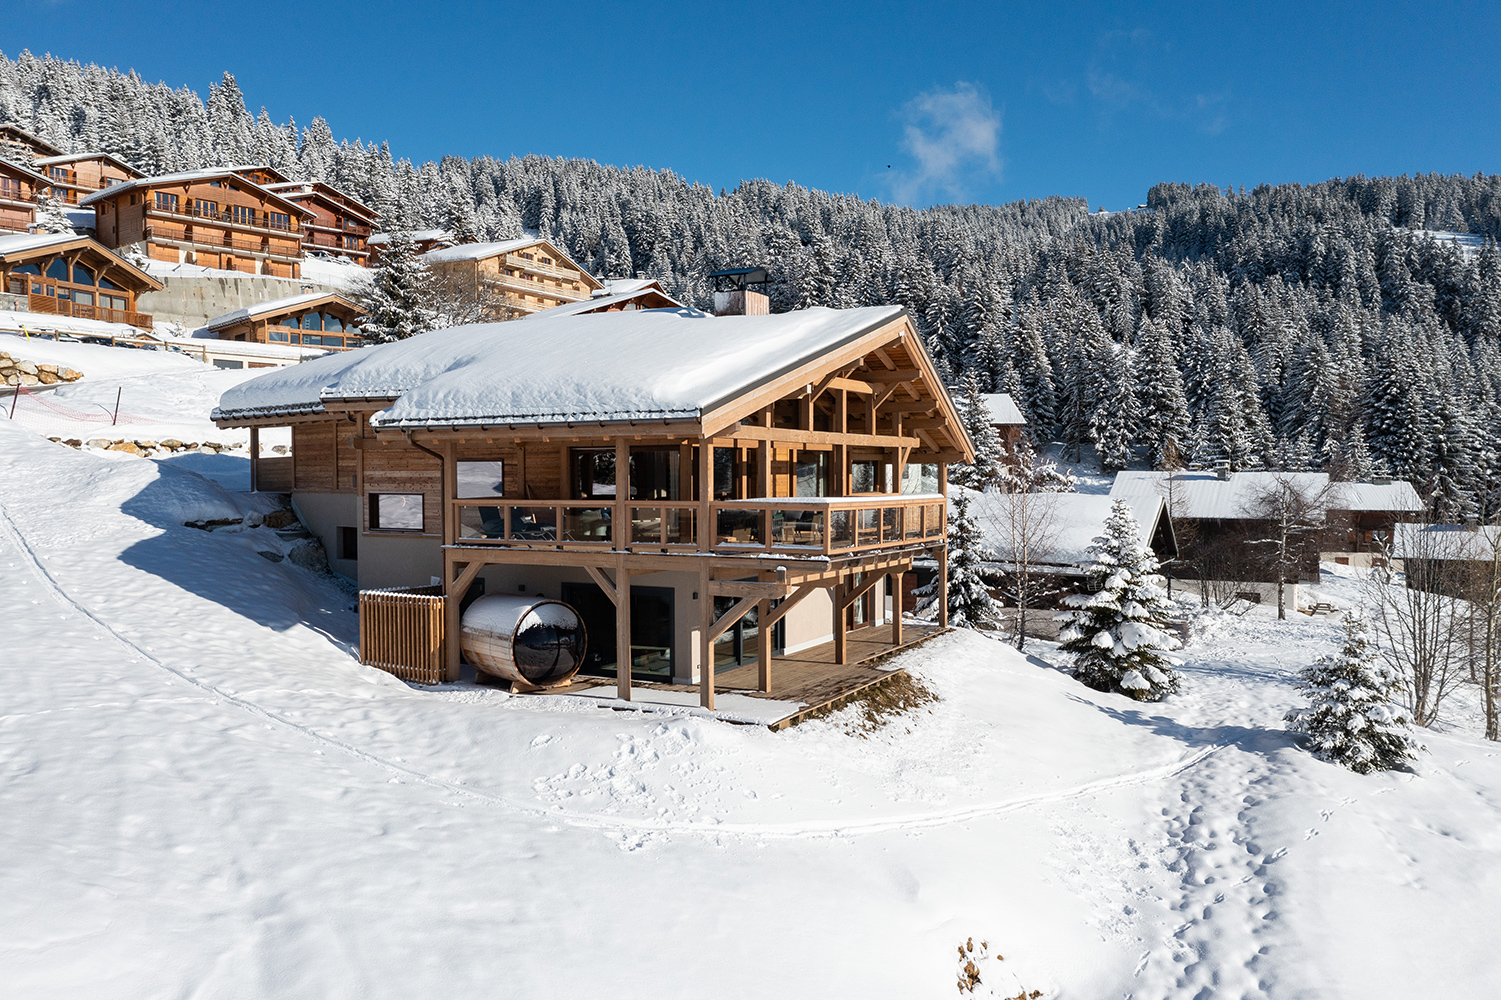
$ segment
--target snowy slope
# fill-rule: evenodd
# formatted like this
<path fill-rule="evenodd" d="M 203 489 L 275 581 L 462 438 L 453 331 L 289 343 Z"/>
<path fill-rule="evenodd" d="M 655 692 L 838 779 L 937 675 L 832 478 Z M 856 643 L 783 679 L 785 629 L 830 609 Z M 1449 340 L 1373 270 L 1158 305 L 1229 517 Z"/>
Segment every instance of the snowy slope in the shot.
<path fill-rule="evenodd" d="M 350 596 L 327 579 L 256 555 L 258 531 L 206 532 L 180 526 L 186 518 L 245 511 L 246 501 L 188 473 L 137 458 L 116 461 L 57 447 L 0 420 L 0 604 L 6 619 L 0 728 L 0 959 L 9 995 L 87 997 L 725 996 L 952 997 L 956 945 L 971 935 L 1007 957 L 983 970 L 999 996 L 1039 988 L 1050 998 L 1490 996 L 1501 991 L 1489 930 L 1501 916 L 1501 762 L 1493 747 L 1460 733 L 1432 733 L 1417 773 L 1360 777 L 1310 759 L 1282 730 L 1290 671 L 1333 645 L 1336 626 L 1324 620 L 1211 619 L 1188 651 L 1184 695 L 1155 706 L 1089 692 L 1058 671 L 976 634 L 948 635 L 904 658 L 943 697 L 926 710 L 866 737 L 847 734 L 838 716 L 777 733 L 690 717 L 623 713 L 461 685 L 422 691 L 356 664 Z"/>

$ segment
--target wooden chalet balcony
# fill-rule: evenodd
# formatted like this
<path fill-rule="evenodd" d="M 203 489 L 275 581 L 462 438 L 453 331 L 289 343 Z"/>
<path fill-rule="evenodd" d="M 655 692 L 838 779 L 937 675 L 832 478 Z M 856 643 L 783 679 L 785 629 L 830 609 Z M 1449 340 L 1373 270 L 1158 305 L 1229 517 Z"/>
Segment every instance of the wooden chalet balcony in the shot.
<path fill-rule="evenodd" d="M 124 324 L 150 329 L 153 325 L 153 315 L 84 304 L 37 294 L 28 294 L 28 307 L 30 312 Z"/>
<path fill-rule="evenodd" d="M 523 548 L 570 549 L 627 549 L 640 551 L 699 552 L 703 540 L 713 554 L 742 556 L 766 553 L 807 558 L 830 557 L 943 539 L 947 520 L 944 499 L 938 494 L 805 498 L 760 498 L 716 502 L 708 506 L 712 536 L 700 539 L 701 506 L 689 501 L 630 502 L 628 536 L 623 546 L 616 546 L 615 504 L 600 499 L 531 501 L 496 499 L 465 499 L 453 501 L 460 544 Z"/>
<path fill-rule="evenodd" d="M 313 227 L 306 227 L 303 243 L 305 247 L 336 249 L 342 252 L 359 254 L 367 252 L 365 247 L 348 247 L 344 245 L 340 236 L 326 235 L 326 233 L 338 231 L 323 229 L 314 233 Z"/>
<path fill-rule="evenodd" d="M 568 281 L 581 281 L 581 277 L 578 271 L 544 264 L 536 260 L 525 260 L 519 254 L 508 254 L 503 258 L 506 265 L 531 271 Z"/>
<path fill-rule="evenodd" d="M 145 228 L 144 238 L 179 242 L 195 248 L 230 250 L 282 259 L 288 261 L 300 260 L 302 243 L 298 243 L 295 247 L 278 247 L 256 240 L 236 239 L 231 236 L 213 236 L 202 238 L 189 234 L 185 228 L 168 224 L 154 224 Z"/>
<path fill-rule="evenodd" d="M 185 208 L 169 209 L 148 200 L 146 207 L 148 215 L 207 221 L 222 225 L 251 230 L 281 234 L 301 234 L 300 221 L 293 217 L 286 225 L 272 224 L 264 213 L 258 213 L 252 216 L 250 221 L 234 218 L 233 213 L 220 211 L 191 211 Z"/>

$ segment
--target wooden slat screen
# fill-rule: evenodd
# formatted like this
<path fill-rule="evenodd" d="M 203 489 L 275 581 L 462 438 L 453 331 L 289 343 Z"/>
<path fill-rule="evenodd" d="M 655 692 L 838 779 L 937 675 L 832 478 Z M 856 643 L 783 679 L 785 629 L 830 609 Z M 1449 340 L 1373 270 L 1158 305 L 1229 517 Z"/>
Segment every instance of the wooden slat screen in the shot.
<path fill-rule="evenodd" d="M 439 586 L 360 591 L 359 597 L 360 653 L 361 664 L 378 667 L 410 683 L 437 684 L 443 680 L 444 597 Z"/>

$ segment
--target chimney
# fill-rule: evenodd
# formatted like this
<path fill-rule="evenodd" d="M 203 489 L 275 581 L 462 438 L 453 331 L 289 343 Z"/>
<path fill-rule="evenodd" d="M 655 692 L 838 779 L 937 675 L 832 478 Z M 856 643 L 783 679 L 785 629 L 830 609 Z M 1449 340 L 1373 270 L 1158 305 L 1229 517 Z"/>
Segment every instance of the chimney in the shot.
<path fill-rule="evenodd" d="M 709 276 L 715 287 L 714 311 L 716 316 L 769 315 L 769 297 L 763 292 L 769 280 L 768 271 L 763 267 L 754 266 L 737 268 L 714 272 Z M 750 285 L 759 285 L 761 290 L 751 290 Z"/>
<path fill-rule="evenodd" d="M 1221 459 L 1216 462 L 1215 467 L 1216 477 L 1221 480 L 1228 481 L 1231 477 L 1231 469 L 1229 460 L 1225 459 Z"/>
<path fill-rule="evenodd" d="M 1376 475 L 1372 477 L 1371 482 L 1376 485 L 1390 485 L 1392 482 L 1392 477 L 1389 475 Z"/>

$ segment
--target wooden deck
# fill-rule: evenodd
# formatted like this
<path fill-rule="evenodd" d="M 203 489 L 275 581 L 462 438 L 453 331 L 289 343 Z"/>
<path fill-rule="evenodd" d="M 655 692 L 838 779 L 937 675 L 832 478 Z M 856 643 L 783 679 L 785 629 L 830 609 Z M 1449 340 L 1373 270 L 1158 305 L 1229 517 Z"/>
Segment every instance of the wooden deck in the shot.
<path fill-rule="evenodd" d="M 851 631 L 847 637 L 849 663 L 841 665 L 834 662 L 834 645 L 832 641 L 772 660 L 770 693 L 757 691 L 758 669 L 755 663 L 716 671 L 716 691 L 772 701 L 803 703 L 795 712 L 767 724 L 773 730 L 781 730 L 844 703 L 904 672 L 882 664 L 890 655 L 911 648 L 945 631 L 936 625 L 905 624 L 902 645 L 892 645 L 890 625 L 878 625 Z M 578 675 L 570 687 L 574 692 L 605 684 L 613 686 L 613 678 Z M 687 690 L 686 686 L 639 681 L 632 684 L 635 689 L 660 690 Z"/>

